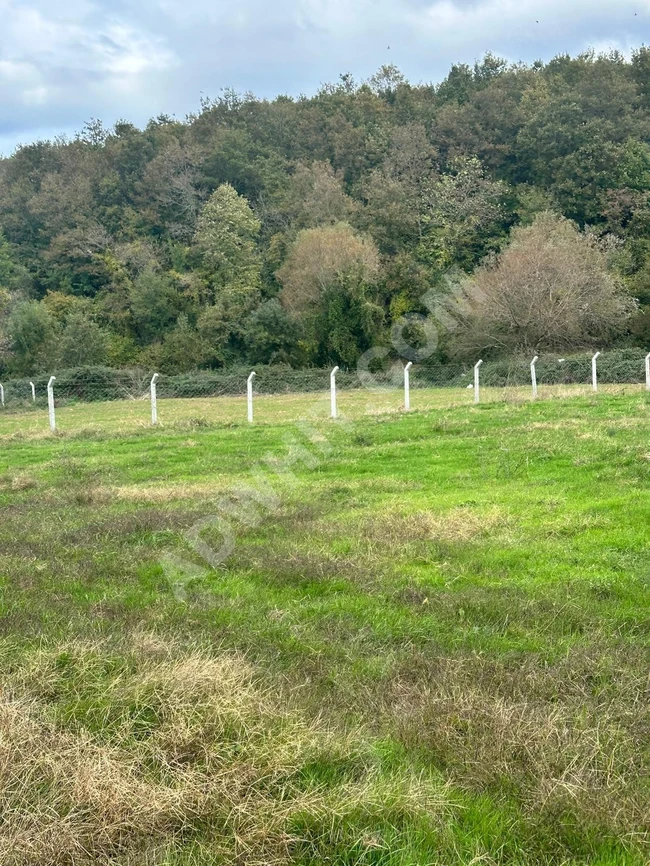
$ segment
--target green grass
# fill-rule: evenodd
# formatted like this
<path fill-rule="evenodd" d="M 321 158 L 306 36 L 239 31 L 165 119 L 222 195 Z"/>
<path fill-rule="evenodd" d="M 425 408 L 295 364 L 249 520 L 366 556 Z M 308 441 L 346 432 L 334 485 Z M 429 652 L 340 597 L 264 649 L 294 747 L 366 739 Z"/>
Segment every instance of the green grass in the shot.
<path fill-rule="evenodd" d="M 105 435 L 141 431 L 151 426 L 151 409 L 149 400 L 117 400 L 103 403 L 65 402 L 56 409 L 57 432 Z M 246 396 L 232 397 L 169 399 L 157 399 L 160 426 L 246 423 L 247 413 Z M 268 395 L 255 395 L 255 424 L 275 424 L 295 421 L 305 417 L 327 419 L 330 412 L 330 392 Z M 401 389 L 361 389 L 338 392 L 339 413 L 349 418 L 357 420 L 368 415 L 400 413 L 403 408 L 403 393 Z M 0 439 L 11 436 L 31 438 L 50 435 L 47 407 L 40 403 L 20 410 L 0 409 Z M 411 408 L 418 412 L 473 405 L 473 392 L 463 388 L 411 388 Z M 481 387 L 481 402 L 527 402 L 531 400 L 531 387 L 510 386 L 503 388 Z M 591 395 L 591 385 L 540 385 L 540 399 L 554 399 Z M 602 395 L 643 394 L 643 386 L 631 384 L 599 385 Z"/>
<path fill-rule="evenodd" d="M 339 405 L 354 424 L 331 423 L 313 395 L 258 398 L 256 426 L 241 421 L 246 404 L 237 398 L 207 401 L 160 401 L 161 427 L 147 427 L 147 403 L 78 405 L 59 409 L 59 434 L 49 435 L 38 412 L 0 417 L 0 671 L 0 863 L 178 864 L 233 863 L 347 864 L 631 864 L 648 862 L 650 837 L 650 600 L 650 401 L 641 389 L 530 402 L 526 391 L 473 408 L 466 392 L 413 392 L 413 405 L 427 410 L 400 414 L 398 394 L 343 393 Z M 233 520 L 236 548 L 222 566 L 206 570 L 186 538 L 198 521 L 231 511 L 238 487 L 252 484 L 262 471 L 280 503 L 272 510 L 248 503 Z M 196 577 L 179 592 L 169 554 L 196 564 Z M 284 457 L 299 441 L 315 459 L 282 472 Z M 325 440 L 309 443 L 293 421 L 307 416 Z M 221 534 L 208 525 L 200 537 L 215 549 Z"/>

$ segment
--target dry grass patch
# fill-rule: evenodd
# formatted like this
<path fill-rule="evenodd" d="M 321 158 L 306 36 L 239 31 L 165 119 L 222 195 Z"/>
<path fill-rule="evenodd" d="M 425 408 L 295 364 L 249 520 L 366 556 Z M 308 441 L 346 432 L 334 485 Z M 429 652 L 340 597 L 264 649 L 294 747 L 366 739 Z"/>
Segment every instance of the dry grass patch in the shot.
<path fill-rule="evenodd" d="M 438 542 L 465 543 L 500 532 L 501 539 L 512 532 L 512 519 L 502 508 L 494 507 L 484 510 L 459 507 L 445 513 L 419 512 L 409 515 L 394 512 L 374 516 L 366 520 L 345 524 L 319 517 L 317 510 L 305 509 L 300 519 L 281 520 L 283 527 L 290 526 L 293 531 L 290 536 L 271 541 L 264 539 L 263 543 L 250 543 L 237 550 L 236 567 L 262 569 L 281 583 L 295 583 L 297 579 L 303 581 L 349 580 L 368 590 L 393 573 L 399 561 L 428 555 L 428 544 Z"/>
<path fill-rule="evenodd" d="M 495 529 L 503 530 L 511 527 L 513 521 L 504 509 L 495 506 L 483 510 L 465 507 L 455 507 L 444 513 L 418 512 L 406 516 L 403 512 L 378 515 L 360 525 L 359 532 L 362 539 L 370 539 L 384 543 L 392 547 L 409 542 L 428 541 L 465 542 L 495 534 Z"/>
<path fill-rule="evenodd" d="M 176 789 L 147 779 L 137 758 L 123 751 L 101 746 L 85 733 L 69 734 L 44 721 L 37 705 L 0 699 L 0 775 L 2 815 L 0 822 L 0 862 L 4 864 L 28 864 L 92 862 L 120 848 L 130 838 L 148 836 L 177 825 L 183 815 L 195 809 L 192 786 L 182 785 Z"/>
<path fill-rule="evenodd" d="M 198 499 L 207 499 L 223 493 L 227 491 L 220 487 L 214 482 L 207 482 L 185 483 L 178 482 L 173 484 L 162 484 L 153 486 L 139 485 L 127 485 L 103 488 L 111 496 L 123 501 L 138 502 L 165 503 L 182 500 L 192 500 L 195 504 Z"/>
<path fill-rule="evenodd" d="M 595 647 L 591 651 L 577 650 L 553 666 L 537 665 L 533 659 L 507 664 L 495 662 L 479 656 L 410 660 L 408 670 L 397 674 L 381 700 L 389 727 L 406 745 L 425 750 L 445 769 L 453 783 L 478 791 L 502 789 L 517 796 L 533 822 L 542 821 L 568 825 L 603 828 L 614 836 L 650 845 L 650 769 L 647 658 L 621 651 L 618 657 L 608 656 Z"/>
<path fill-rule="evenodd" d="M 140 634 L 126 656 L 119 658 L 99 646 L 70 645 L 35 652 L 5 678 L 6 688 L 0 700 L 0 862 L 5 866 L 111 862 L 130 853 L 134 864 L 149 846 L 177 846 L 199 837 L 218 861 L 263 864 L 287 863 L 300 845 L 357 845 L 362 837 L 380 839 L 383 820 L 403 826 L 411 819 L 442 827 L 451 806 L 446 786 L 404 773 L 383 774 L 376 752 L 357 731 L 354 738 L 332 733 L 320 721 L 311 722 L 283 702 L 280 695 L 260 685 L 251 666 L 239 655 L 212 655 L 196 650 L 178 654 L 158 638 Z"/>
<path fill-rule="evenodd" d="M 289 584 L 296 586 L 306 583 L 325 583 L 329 581 L 346 580 L 352 581 L 357 585 L 369 589 L 377 583 L 377 579 L 391 569 L 390 565 L 380 564 L 363 555 L 346 555 L 334 552 L 324 543 L 319 544 L 316 538 L 312 538 L 311 545 L 281 546 L 275 549 L 264 546 L 249 545 L 236 554 L 236 567 L 241 568 L 262 569 L 267 576 L 278 584 Z"/>
<path fill-rule="evenodd" d="M 0 490 L 19 492 L 36 489 L 39 486 L 37 480 L 32 476 L 25 474 L 12 475 L 11 473 L 0 476 Z"/>

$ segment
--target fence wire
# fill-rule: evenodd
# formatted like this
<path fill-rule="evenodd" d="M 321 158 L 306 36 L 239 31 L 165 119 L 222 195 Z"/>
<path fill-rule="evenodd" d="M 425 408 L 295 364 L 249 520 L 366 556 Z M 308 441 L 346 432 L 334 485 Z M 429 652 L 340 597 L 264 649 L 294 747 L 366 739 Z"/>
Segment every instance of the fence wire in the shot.
<path fill-rule="evenodd" d="M 151 396 L 150 384 L 154 370 L 120 370 L 96 368 L 55 371 L 54 393 L 57 407 L 99 402 L 128 401 L 149 401 Z M 200 371 L 178 375 L 159 375 L 156 387 L 158 400 L 196 400 L 226 397 L 246 397 L 249 369 L 227 371 Z M 561 386 L 568 386 L 567 394 L 586 392 L 592 388 L 592 353 L 585 353 L 568 357 L 540 356 L 536 362 L 537 396 L 564 396 Z M 270 366 L 257 368 L 253 385 L 255 397 L 330 393 L 330 368 L 297 370 Z M 480 369 L 480 402 L 532 396 L 531 359 L 485 360 Z M 471 403 L 474 395 L 474 369 L 472 364 L 423 364 L 413 364 L 410 370 L 411 408 L 428 408 L 423 398 L 418 402 L 417 393 L 425 390 L 456 389 L 455 399 L 463 399 L 462 390 L 467 390 L 466 400 Z M 641 350 L 629 349 L 602 354 L 597 361 L 598 385 L 644 385 L 647 375 L 646 353 Z M 336 390 L 342 393 L 363 389 L 376 392 L 394 393 L 395 402 L 399 403 L 404 393 L 404 362 L 398 362 L 388 369 L 376 371 L 340 370 L 336 373 Z M 51 375 L 43 374 L 30 379 L 13 379 L 1 382 L 5 400 L 0 412 L 7 414 L 47 410 L 47 386 Z M 164 424 L 164 412 L 161 408 L 160 419 Z M 143 407 L 142 416 L 146 417 L 148 410 Z"/>

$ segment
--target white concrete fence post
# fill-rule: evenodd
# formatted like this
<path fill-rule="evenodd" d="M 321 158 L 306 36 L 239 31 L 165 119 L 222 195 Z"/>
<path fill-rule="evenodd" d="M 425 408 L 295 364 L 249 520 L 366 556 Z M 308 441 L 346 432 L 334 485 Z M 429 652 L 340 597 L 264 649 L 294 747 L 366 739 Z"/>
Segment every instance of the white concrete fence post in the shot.
<path fill-rule="evenodd" d="M 35 387 L 34 383 L 30 381 L 30 385 L 32 394 L 32 400 L 34 404 L 36 401 L 36 396 Z"/>
<path fill-rule="evenodd" d="M 538 394 L 537 380 L 536 371 L 536 364 L 539 359 L 536 355 L 531 362 L 531 374 L 532 388 L 533 398 L 536 398 Z"/>
<path fill-rule="evenodd" d="M 404 405 L 405 411 L 410 411 L 410 371 L 413 362 L 409 361 L 404 368 Z"/>
<path fill-rule="evenodd" d="M 256 372 L 254 371 L 250 373 L 250 374 L 247 380 L 247 394 L 248 416 L 248 422 L 253 424 L 253 382 L 256 376 Z"/>
<path fill-rule="evenodd" d="M 646 390 L 650 391 L 650 353 L 647 353 L 645 360 L 646 382 Z"/>
<path fill-rule="evenodd" d="M 48 409 L 50 430 L 55 433 L 56 427 L 54 396 L 53 384 L 56 380 L 56 377 L 52 376 L 49 381 L 47 387 Z"/>
<path fill-rule="evenodd" d="M 340 368 L 336 365 L 331 372 L 330 377 L 330 385 L 331 407 L 331 416 L 334 420 L 338 417 L 337 406 L 336 379 L 336 375 Z"/>
<path fill-rule="evenodd" d="M 597 364 L 597 360 L 601 354 L 600 352 L 596 352 L 592 358 L 592 388 L 594 392 L 598 392 Z"/>
<path fill-rule="evenodd" d="M 157 383 L 160 375 L 156 372 L 152 377 L 150 386 L 151 402 L 151 417 L 153 426 L 157 425 L 158 421 L 157 404 Z"/>
<path fill-rule="evenodd" d="M 0 403 L 3 408 L 5 404 L 4 386 L 0 383 Z"/>
<path fill-rule="evenodd" d="M 479 405 L 480 399 L 480 380 L 479 369 L 483 362 L 481 358 L 474 367 L 474 403 Z"/>

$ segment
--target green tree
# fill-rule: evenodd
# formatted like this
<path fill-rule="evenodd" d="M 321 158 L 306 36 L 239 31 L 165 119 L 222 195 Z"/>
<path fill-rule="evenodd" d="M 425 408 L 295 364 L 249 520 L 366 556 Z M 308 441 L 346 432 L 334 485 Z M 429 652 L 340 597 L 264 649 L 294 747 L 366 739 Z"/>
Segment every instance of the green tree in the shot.
<path fill-rule="evenodd" d="M 336 173 L 329 162 L 316 162 L 311 165 L 298 164 L 286 187 L 285 194 L 286 201 L 284 208 L 295 229 L 335 224 L 349 219 L 357 208 L 356 202 L 344 191 L 341 173 Z"/>
<path fill-rule="evenodd" d="M 456 158 L 451 165 L 451 169 L 426 191 L 427 209 L 425 220 L 427 227 L 419 247 L 420 257 L 445 269 L 454 264 L 469 270 L 484 255 L 492 240 L 500 234 L 506 188 L 502 182 L 492 180 L 485 172 L 479 160 L 475 158 Z"/>
<path fill-rule="evenodd" d="M 13 369 L 18 374 L 25 375 L 46 370 L 54 362 L 56 355 L 56 340 L 59 330 L 56 322 L 43 304 L 31 300 L 18 303 L 11 312 L 7 326 Z"/>
<path fill-rule="evenodd" d="M 133 283 L 129 292 L 130 309 L 138 341 L 143 345 L 161 336 L 175 322 L 182 307 L 182 299 L 171 277 L 149 269 L 142 272 Z"/>
<path fill-rule="evenodd" d="M 380 274 L 380 261 L 377 249 L 370 238 L 360 235 L 349 225 L 343 223 L 338 225 L 304 230 L 300 232 L 285 263 L 277 274 L 283 286 L 281 295 L 282 303 L 304 327 L 313 359 L 321 363 L 333 360 L 348 364 L 354 362 L 378 331 L 378 324 L 383 318 L 383 312 L 376 299 L 377 293 L 375 286 Z"/>
<path fill-rule="evenodd" d="M 239 195 L 233 187 L 224 183 L 214 192 L 205 205 L 199 217 L 195 241 L 202 258 L 203 269 L 213 289 L 215 298 L 227 294 L 245 304 L 256 294 L 260 284 L 261 259 L 257 243 L 261 225 L 246 199 Z"/>
<path fill-rule="evenodd" d="M 172 374 L 191 371 L 202 365 L 206 352 L 205 348 L 195 328 L 190 325 L 187 315 L 181 313 L 174 328 L 167 333 L 159 346 L 158 353 L 159 362 L 158 367 L 161 372 Z"/>
<path fill-rule="evenodd" d="M 246 324 L 244 339 L 247 357 L 251 364 L 295 363 L 302 360 L 298 346 L 301 334 L 300 324 L 289 315 L 278 299 L 274 298 L 263 302 L 250 316 Z"/>
<path fill-rule="evenodd" d="M 315 359 L 319 364 L 340 363 L 352 366 L 364 351 L 378 341 L 384 318 L 383 308 L 376 302 L 373 286 L 366 283 L 353 273 L 339 274 L 336 279 L 325 291 L 321 300 L 320 309 L 315 321 L 316 349 Z"/>
<path fill-rule="evenodd" d="M 9 293 L 18 293 L 27 294 L 31 286 L 32 281 L 26 268 L 18 263 L 15 258 L 12 248 L 2 233 L 0 231 L 0 288 Z"/>
<path fill-rule="evenodd" d="M 381 168 L 375 169 L 368 178 L 364 191 L 368 203 L 364 218 L 365 228 L 371 233 L 383 251 L 390 254 L 395 254 L 410 246 L 415 246 L 422 240 L 427 212 L 427 191 L 434 184 L 437 177 L 436 151 L 429 141 L 424 127 L 420 124 L 410 124 L 394 130 L 388 153 Z"/>
<path fill-rule="evenodd" d="M 81 312 L 73 312 L 67 318 L 58 345 L 58 359 L 60 364 L 65 367 L 73 367 L 85 365 L 104 365 L 107 359 L 108 340 L 107 336 L 97 324 Z"/>

